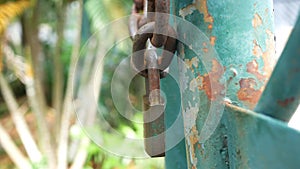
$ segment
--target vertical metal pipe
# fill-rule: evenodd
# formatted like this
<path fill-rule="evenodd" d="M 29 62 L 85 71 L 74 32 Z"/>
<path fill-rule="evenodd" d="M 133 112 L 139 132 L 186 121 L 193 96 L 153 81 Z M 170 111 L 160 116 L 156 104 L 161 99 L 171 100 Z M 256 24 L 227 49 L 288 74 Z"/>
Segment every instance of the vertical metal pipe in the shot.
<path fill-rule="evenodd" d="M 221 116 L 223 109 L 218 109 L 212 110 L 221 118 L 218 122 L 217 117 L 211 117 L 209 113 L 212 105 L 217 104 L 224 101 L 217 99 L 221 96 L 226 101 L 241 107 L 249 109 L 253 109 L 258 101 L 272 70 L 275 51 L 274 38 L 273 7 L 273 0 L 268 0 L 264 1 L 256 0 L 234 1 L 236 0 L 176 0 L 173 4 L 174 14 L 187 21 L 191 22 L 206 35 L 207 43 L 197 37 L 194 33 L 181 27 L 177 28 L 179 39 L 186 39 L 190 44 L 180 44 L 178 52 L 186 63 L 186 67 L 180 67 L 180 79 L 182 91 L 182 109 L 183 113 L 186 138 L 186 143 L 188 167 L 193 169 L 200 168 L 229 168 L 230 164 L 230 153 L 228 149 L 228 130 L 225 124 L 231 120 Z M 201 60 L 201 58 L 207 58 L 212 55 L 212 51 L 216 52 L 218 57 L 206 60 Z M 204 126 L 208 123 L 217 123 L 216 129 L 211 130 L 210 126 Z M 195 49 L 201 49 L 201 54 L 195 52 Z M 186 73 L 186 68 L 191 72 L 189 76 Z M 172 162 L 167 160 L 167 164 Z M 204 140 L 202 137 L 208 137 Z"/>

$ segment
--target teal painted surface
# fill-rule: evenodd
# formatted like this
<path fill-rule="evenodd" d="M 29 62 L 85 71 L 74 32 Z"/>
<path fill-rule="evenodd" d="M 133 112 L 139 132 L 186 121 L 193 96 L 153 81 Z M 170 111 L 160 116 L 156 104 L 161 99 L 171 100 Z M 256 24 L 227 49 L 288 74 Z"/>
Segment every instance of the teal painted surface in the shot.
<path fill-rule="evenodd" d="M 224 117 L 227 119 L 227 126 L 230 131 L 227 136 L 228 138 L 228 144 L 230 168 L 238 168 L 245 169 L 249 168 L 254 169 L 299 169 L 300 163 L 299 156 L 300 158 L 300 148 L 299 144 L 300 138 L 300 132 L 288 127 L 287 124 L 263 115 L 244 109 L 231 105 L 226 105 Z"/>
<path fill-rule="evenodd" d="M 185 63 L 185 66 L 179 66 L 180 87 L 182 100 L 182 109 L 184 121 L 184 129 L 186 137 L 186 150 L 188 168 L 204 168 L 202 169 L 213 168 L 219 169 L 226 168 L 233 168 L 235 162 L 230 154 L 234 145 L 229 142 L 229 132 L 239 126 L 228 126 L 230 120 L 227 116 L 223 116 L 224 111 L 224 100 L 240 107 L 250 109 L 254 108 L 265 85 L 272 69 L 272 63 L 275 51 L 274 48 L 274 39 L 273 8 L 272 0 L 263 1 L 253 0 L 240 1 L 228 0 L 187 0 L 183 1 L 177 0 L 173 2 L 174 7 L 173 10 L 174 14 L 195 25 L 205 36 L 200 35 L 200 33 L 182 26 L 181 21 L 177 20 L 177 29 L 179 38 L 182 43 L 178 47 L 178 52 L 180 56 Z M 167 164 L 176 161 L 180 161 L 180 158 L 166 159 Z"/>
<path fill-rule="evenodd" d="M 172 132 L 166 132 L 166 148 L 167 150 L 165 158 L 166 164 L 166 168 L 173 169 L 186 169 L 187 167 L 186 152 L 184 134 L 183 119 L 181 109 L 180 90 L 178 84 L 179 79 L 177 61 L 178 60 L 174 59 L 170 67 L 170 75 L 165 78 L 161 80 L 161 88 L 164 92 L 167 99 L 167 102 L 165 112 L 165 128 L 168 130 L 174 123 L 177 119 L 179 122 L 178 129 Z M 178 140 L 172 138 L 181 138 Z M 175 143 L 172 141 L 176 141 Z"/>
<path fill-rule="evenodd" d="M 165 129 L 171 127 L 177 117 L 179 119 L 179 123 L 177 132 L 166 133 L 166 140 L 165 142 L 167 150 L 165 154 L 165 165 L 166 169 L 187 169 L 187 165 L 186 150 L 184 134 L 183 118 L 181 110 L 181 99 L 179 81 L 179 74 L 178 69 L 177 58 L 174 58 L 170 67 L 170 71 L 173 77 L 169 76 L 165 79 L 161 79 L 161 88 L 165 93 L 167 98 L 169 98 L 165 113 Z M 175 11 L 174 1 L 170 1 L 170 11 Z M 182 138 L 178 144 L 171 142 L 174 140 L 173 137 L 177 137 Z M 172 16 L 169 21 L 173 24 L 176 23 Z M 175 12 L 171 12 L 171 14 L 173 13 Z"/>
<path fill-rule="evenodd" d="M 300 100 L 300 87 L 299 83 L 300 77 L 300 39 L 299 41 L 300 33 L 300 16 L 285 48 L 273 72 L 269 82 L 265 89 L 255 110 L 256 112 L 260 113 L 276 118 L 276 119 L 288 122 L 296 110 L 299 104 Z"/>

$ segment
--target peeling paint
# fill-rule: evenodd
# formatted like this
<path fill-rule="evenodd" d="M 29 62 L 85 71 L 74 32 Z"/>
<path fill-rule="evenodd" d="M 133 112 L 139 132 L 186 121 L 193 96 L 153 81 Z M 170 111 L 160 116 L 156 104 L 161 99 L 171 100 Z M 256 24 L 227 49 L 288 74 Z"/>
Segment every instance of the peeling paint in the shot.
<path fill-rule="evenodd" d="M 262 25 L 263 23 L 262 19 L 258 13 L 255 13 L 254 17 L 252 21 L 252 25 L 255 29 L 256 28 Z"/>
<path fill-rule="evenodd" d="M 190 133 L 190 130 L 191 132 L 193 126 L 196 125 L 196 121 L 199 110 L 199 106 L 197 102 L 195 105 L 196 106 L 192 106 L 190 102 L 189 103 L 188 102 L 189 106 L 189 107 L 186 108 L 184 112 L 184 117 L 185 115 L 184 122 L 186 133 Z"/>
<path fill-rule="evenodd" d="M 223 68 L 221 64 L 215 59 L 213 59 L 212 62 L 212 71 L 206 74 L 202 77 L 203 79 L 202 85 L 200 86 L 199 87 L 200 90 L 204 90 L 208 98 L 213 101 L 214 100 L 219 96 L 223 93 L 222 92 L 225 88 L 224 84 L 221 84 L 219 80 L 220 80 L 223 74 Z M 215 88 L 211 89 L 212 85 Z M 214 91 L 213 93 L 211 92 Z"/>
<path fill-rule="evenodd" d="M 274 33 L 271 32 L 273 31 L 267 30 L 266 29 L 266 33 L 268 37 L 266 40 L 266 49 L 262 56 L 264 63 L 264 72 L 265 72 L 267 77 L 269 77 L 271 75 L 275 62 L 275 60 L 273 59 L 275 55 L 275 46 Z"/>
<path fill-rule="evenodd" d="M 257 57 L 257 58 L 262 57 L 264 63 L 263 70 L 264 73 L 263 76 L 268 77 L 270 76 L 274 66 L 275 62 L 273 58 L 274 58 L 275 52 L 275 46 L 274 35 L 270 30 L 266 30 L 266 33 L 268 37 L 266 40 L 266 48 L 264 52 L 261 47 L 256 40 L 253 40 L 253 42 L 254 46 L 252 51 L 253 55 Z"/>
<path fill-rule="evenodd" d="M 199 12 L 203 14 L 204 16 L 204 21 L 208 23 L 213 23 L 214 21 L 213 17 L 210 15 L 207 4 L 207 0 L 195 0 L 195 5 Z"/>
<path fill-rule="evenodd" d="M 196 79 L 192 79 L 190 82 L 189 89 L 193 92 L 195 92 L 198 86 L 197 79 L 195 78 Z"/>
<path fill-rule="evenodd" d="M 237 97 L 238 95 L 239 100 L 246 102 L 250 108 L 254 108 L 255 105 L 258 101 L 262 93 L 262 91 L 260 90 L 255 89 L 255 88 L 257 85 L 256 80 L 252 78 L 242 78 L 239 82 L 240 86 L 240 90 L 237 93 Z"/>
<path fill-rule="evenodd" d="M 214 20 L 212 16 L 210 14 L 207 5 L 207 0 L 195 0 L 195 2 L 185 7 L 180 9 L 179 11 L 179 15 L 183 18 L 185 19 L 185 17 L 192 14 L 196 9 L 205 16 L 203 18 L 206 23 L 211 23 L 208 26 L 209 29 L 212 29 L 213 27 L 212 22 L 213 24 Z"/>
<path fill-rule="evenodd" d="M 186 110 L 185 108 L 184 117 L 184 123 L 185 131 L 187 134 L 187 135 L 186 139 L 189 151 L 190 161 L 193 167 L 195 168 L 197 165 L 197 161 L 198 161 L 196 156 L 195 149 L 198 147 L 194 146 L 198 143 L 199 138 L 198 137 L 198 133 L 199 135 L 196 125 L 196 121 L 199 110 L 199 106 L 197 102 L 194 107 L 190 102 L 188 102 L 189 106 Z"/>
<path fill-rule="evenodd" d="M 210 38 L 210 42 L 212 46 L 214 46 L 216 41 L 216 37 L 215 36 L 211 36 Z"/>
<path fill-rule="evenodd" d="M 198 68 L 199 63 L 199 59 L 197 57 L 193 57 L 191 60 L 187 59 L 185 59 L 185 63 L 188 67 L 189 69 L 193 69 L 193 67 Z"/>
<path fill-rule="evenodd" d="M 253 55 L 257 57 L 258 58 L 262 56 L 263 54 L 262 49 L 259 44 L 258 44 L 256 40 L 253 40 L 253 42 L 254 46 L 252 51 Z"/>
<path fill-rule="evenodd" d="M 186 74 L 187 73 L 188 65 L 185 63 L 181 64 L 178 65 L 180 70 L 181 70 L 180 74 L 179 74 L 181 81 L 180 79 L 180 84 L 181 88 L 179 89 L 181 89 L 181 93 L 183 93 L 183 91 L 184 91 L 188 88 L 188 84 L 189 78 Z M 182 56 L 184 56 L 183 54 Z"/>
<path fill-rule="evenodd" d="M 197 76 L 197 77 L 193 79 L 190 81 L 190 86 L 189 84 L 190 89 L 192 92 L 196 92 L 196 91 L 198 88 L 198 86 L 202 86 L 203 78 L 201 76 Z"/>
<path fill-rule="evenodd" d="M 247 66 L 247 72 L 248 72 L 256 76 L 258 80 L 264 80 L 262 81 L 266 80 L 266 77 L 259 72 L 259 68 L 258 63 L 256 60 L 252 60 L 254 61 L 248 63 Z"/>
<path fill-rule="evenodd" d="M 181 16 L 184 20 L 185 18 L 185 17 L 193 13 L 196 9 L 195 5 L 193 4 L 192 4 L 188 5 L 188 6 L 183 8 L 179 10 L 179 16 Z"/>

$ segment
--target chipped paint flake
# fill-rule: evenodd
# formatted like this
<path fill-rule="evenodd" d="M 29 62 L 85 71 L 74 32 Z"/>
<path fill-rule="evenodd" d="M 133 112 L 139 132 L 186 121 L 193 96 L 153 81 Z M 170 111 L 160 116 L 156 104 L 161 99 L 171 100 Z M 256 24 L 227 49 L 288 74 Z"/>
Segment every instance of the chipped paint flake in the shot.
<path fill-rule="evenodd" d="M 258 101 L 262 93 L 261 89 L 258 90 L 254 88 L 257 86 L 256 80 L 252 78 L 242 78 L 239 82 L 240 86 L 240 90 L 237 93 L 237 97 L 238 95 L 239 100 L 244 101 L 249 107 L 253 109 Z"/>
<path fill-rule="evenodd" d="M 215 36 L 211 36 L 210 39 L 210 43 L 213 47 L 214 46 L 216 41 L 216 37 Z"/>
<path fill-rule="evenodd" d="M 189 69 L 193 69 L 193 67 L 196 68 L 198 68 L 199 63 L 199 59 L 197 57 L 193 57 L 191 60 L 187 59 L 185 59 L 185 64 L 187 65 Z"/>
<path fill-rule="evenodd" d="M 208 23 L 213 23 L 214 21 L 213 17 L 210 15 L 207 4 L 207 0 L 195 0 L 195 5 L 199 12 L 203 14 L 204 16 L 204 21 Z"/>
<path fill-rule="evenodd" d="M 197 79 L 196 78 L 192 80 L 191 81 L 189 87 L 189 89 L 193 92 L 195 92 L 198 86 Z"/>
<path fill-rule="evenodd" d="M 258 13 L 255 13 L 254 17 L 252 21 L 252 26 L 255 28 L 257 28 L 263 24 L 263 23 L 262 19 Z"/>
<path fill-rule="evenodd" d="M 197 76 L 197 77 L 191 80 L 190 83 L 189 87 L 190 91 L 195 92 L 199 89 L 199 86 L 202 86 L 203 82 L 203 78 L 201 76 Z M 195 100 L 195 99 L 196 98 L 192 99 Z"/>
<path fill-rule="evenodd" d="M 265 81 L 266 79 L 266 77 L 259 72 L 259 69 L 258 62 L 255 60 L 252 61 L 247 64 L 247 72 L 249 72 L 251 74 L 255 75 L 257 79 L 261 81 Z"/>
<path fill-rule="evenodd" d="M 213 28 L 213 24 L 212 24 L 214 21 L 213 17 L 210 14 L 207 5 L 207 0 L 195 0 L 195 2 L 179 10 L 179 14 L 184 20 L 186 16 L 190 15 L 196 10 L 197 10 L 204 15 L 204 18 L 203 18 L 205 22 L 210 23 L 208 26 L 209 29 L 211 29 Z"/>
<path fill-rule="evenodd" d="M 214 100 L 219 96 L 223 94 L 221 93 L 225 90 L 225 86 L 219 81 L 223 75 L 224 72 L 223 69 L 222 65 L 215 59 L 213 59 L 212 62 L 212 68 L 211 72 L 208 73 L 203 76 L 203 83 L 200 89 L 203 89 L 210 100 Z"/>
<path fill-rule="evenodd" d="M 193 13 L 196 9 L 195 5 L 193 4 L 192 4 L 188 5 L 188 6 L 183 8 L 179 10 L 179 14 L 184 20 L 185 18 L 185 17 Z"/>
<path fill-rule="evenodd" d="M 252 51 L 253 55 L 257 57 L 258 58 L 262 56 L 263 54 L 262 50 L 260 46 L 255 39 L 253 42 L 254 46 Z"/>
<path fill-rule="evenodd" d="M 266 76 L 269 77 L 271 75 L 273 68 L 275 64 L 275 60 L 273 59 L 275 55 L 275 47 L 274 32 L 273 34 L 270 30 L 266 30 L 266 33 L 268 37 L 266 40 L 266 49 L 262 56 L 264 63 L 264 71 Z"/>

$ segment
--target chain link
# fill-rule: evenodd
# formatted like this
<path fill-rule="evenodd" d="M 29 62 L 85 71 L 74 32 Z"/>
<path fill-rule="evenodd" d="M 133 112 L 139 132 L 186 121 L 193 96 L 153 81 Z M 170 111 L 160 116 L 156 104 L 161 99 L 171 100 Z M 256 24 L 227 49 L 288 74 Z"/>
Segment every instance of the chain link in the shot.
<path fill-rule="evenodd" d="M 176 47 L 177 43 L 176 38 L 177 32 L 168 24 L 169 18 L 168 12 L 170 12 L 169 5 L 169 0 L 149 0 L 145 1 L 139 0 L 135 0 L 135 2 L 132 9 L 132 13 L 130 17 L 129 26 L 130 35 L 133 40 L 133 55 L 131 61 L 132 66 L 135 71 L 139 72 L 139 74 L 145 77 L 148 77 L 147 68 L 144 53 L 138 52 L 145 50 L 149 39 L 153 46 L 158 48 L 163 47 L 162 55 L 157 58 L 157 69 L 159 69 L 161 74 L 161 78 L 165 77 L 166 73 L 165 71 L 169 66 L 172 60 L 173 56 L 176 51 Z M 141 9 L 146 9 L 147 11 L 144 10 L 144 14 L 141 13 Z M 145 18 L 145 13 L 147 14 Z"/>

